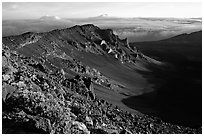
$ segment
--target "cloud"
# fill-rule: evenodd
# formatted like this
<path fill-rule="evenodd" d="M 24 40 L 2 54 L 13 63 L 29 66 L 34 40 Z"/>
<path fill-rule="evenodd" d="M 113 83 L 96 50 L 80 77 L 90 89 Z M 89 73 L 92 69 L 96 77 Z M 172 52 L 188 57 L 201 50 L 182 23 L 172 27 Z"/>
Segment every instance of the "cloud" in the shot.
<path fill-rule="evenodd" d="M 143 3 L 135 2 L 131 3 L 119 2 L 77 2 L 40 2 L 16 2 L 18 3 L 8 2 L 10 3 L 3 2 L 3 19 L 31 19 L 38 18 L 44 15 L 48 14 L 52 16 L 58 16 L 61 18 L 78 18 L 92 17 L 107 13 L 111 16 L 124 17 L 201 17 L 202 8 L 200 3 L 190 3 L 186 2 L 178 3 L 164 3 L 160 2 L 154 3 Z"/>
<path fill-rule="evenodd" d="M 10 10 L 16 10 L 18 7 L 18 3 L 16 3 L 8 2 L 10 3 L 4 2 L 2 4 L 2 9 L 3 11 Z"/>

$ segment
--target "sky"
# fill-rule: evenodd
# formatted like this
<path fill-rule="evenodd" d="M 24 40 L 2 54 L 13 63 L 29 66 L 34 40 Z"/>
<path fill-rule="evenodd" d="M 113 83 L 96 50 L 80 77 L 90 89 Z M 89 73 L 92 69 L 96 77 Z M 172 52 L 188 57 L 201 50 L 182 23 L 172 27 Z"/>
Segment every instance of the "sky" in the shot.
<path fill-rule="evenodd" d="M 11 2 L 2 2 L 2 20 L 23 19 L 37 19 L 41 17 L 46 15 L 53 16 L 57 16 L 61 18 L 82 18 L 93 17 L 98 16 L 102 14 L 108 14 L 108 16 L 119 17 L 168 17 L 183 18 L 202 17 L 202 4 L 198 2 L 197 3 L 189 2 L 179 2 L 181 3 L 175 2 L 168 3 L 156 2 L 146 3 L 136 2 L 99 2 L 93 3 L 95 2 L 75 2 L 77 3 L 71 2 L 33 2 L 35 3 L 27 2 L 19 2 L 15 3 Z"/>

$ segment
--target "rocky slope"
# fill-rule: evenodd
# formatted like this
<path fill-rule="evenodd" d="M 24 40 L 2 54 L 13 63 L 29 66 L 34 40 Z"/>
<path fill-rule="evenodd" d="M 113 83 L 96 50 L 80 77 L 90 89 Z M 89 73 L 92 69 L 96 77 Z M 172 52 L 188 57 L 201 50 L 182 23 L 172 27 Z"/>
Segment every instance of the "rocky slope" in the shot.
<path fill-rule="evenodd" d="M 82 133 L 86 134 L 93 133 L 101 134 L 106 133 L 119 133 L 123 134 L 134 133 L 201 133 L 201 129 L 193 129 L 166 123 L 157 118 L 141 114 L 135 114 L 122 110 L 118 107 L 98 97 L 95 93 L 94 83 L 109 89 L 124 88 L 117 80 L 111 78 L 107 75 L 100 71 L 87 65 L 82 57 L 84 57 L 88 60 L 94 60 L 95 64 L 99 60 L 88 57 L 86 53 L 93 54 L 104 57 L 108 57 L 116 60 L 126 67 L 147 71 L 146 65 L 161 65 L 162 63 L 144 55 L 136 49 L 130 48 L 127 40 L 121 40 L 110 30 L 104 30 L 92 25 L 85 25 L 83 26 L 77 26 L 67 29 L 53 31 L 45 33 L 26 33 L 21 35 L 8 37 L 3 37 L 2 64 L 2 101 L 3 105 L 2 109 L 3 133 Z"/>
<path fill-rule="evenodd" d="M 22 35 L 6 37 L 3 38 L 3 43 L 10 47 L 12 49 L 18 50 L 22 52 L 29 49 L 33 51 L 31 55 L 36 58 L 40 59 L 40 57 L 50 56 L 54 54 L 60 55 L 65 54 L 68 52 L 70 53 L 69 56 L 73 57 L 77 51 L 91 53 L 99 55 L 112 55 L 116 59 L 122 62 L 120 63 L 128 62 L 134 64 L 138 62 L 146 63 L 161 64 L 161 62 L 152 59 L 146 56 L 139 51 L 135 47 L 135 49 L 130 48 L 127 38 L 122 40 L 118 38 L 118 36 L 114 34 L 112 30 L 108 29 L 103 30 L 91 24 L 86 25 L 80 26 L 77 25 L 73 27 L 65 29 L 51 31 L 46 33 L 34 33 L 30 32 L 22 34 Z"/>

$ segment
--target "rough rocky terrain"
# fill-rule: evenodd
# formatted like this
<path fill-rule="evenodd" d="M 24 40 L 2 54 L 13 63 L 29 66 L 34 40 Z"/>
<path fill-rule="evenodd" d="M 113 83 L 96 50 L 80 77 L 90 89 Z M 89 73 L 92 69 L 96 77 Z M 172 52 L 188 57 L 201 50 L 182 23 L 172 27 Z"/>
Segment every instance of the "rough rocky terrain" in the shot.
<path fill-rule="evenodd" d="M 170 124 L 164 122 L 158 118 L 140 114 L 134 114 L 123 110 L 98 97 L 94 91 L 93 84 L 97 84 L 111 89 L 113 85 L 120 86 L 120 84 L 104 75 L 98 70 L 85 65 L 74 55 L 78 51 L 83 51 L 99 55 L 105 55 L 110 54 L 122 63 L 132 64 L 136 66 L 140 64 L 145 65 L 149 64 L 158 65 L 163 64 L 144 55 L 138 51 L 136 52 L 128 46 L 127 40 L 120 40 L 109 30 L 103 30 L 91 25 L 86 25 L 82 27 L 77 26 L 63 31 L 69 31 L 71 39 L 66 39 L 61 37 L 63 32 L 58 30 L 43 34 L 27 33 L 19 36 L 7 37 L 3 39 L 2 52 L 2 111 L 3 133 L 44 133 L 63 134 L 67 133 L 100 134 L 131 134 L 140 133 L 144 134 L 155 133 L 201 133 L 201 128 L 195 129 Z M 68 48 L 69 52 L 62 52 L 62 48 Z M 100 35 L 93 33 L 92 29 L 96 29 Z M 49 39 L 46 43 L 46 38 L 53 38 L 51 44 Z M 56 32 L 60 32 L 58 39 L 56 39 Z M 32 48 L 33 54 L 27 52 Z M 93 43 L 89 43 L 86 41 L 93 41 Z M 55 37 L 51 34 L 55 32 Z M 103 48 L 98 48 L 101 44 Z M 43 41 L 39 40 L 43 37 Z M 65 47 L 66 44 L 69 48 Z M 76 49 L 77 51 L 71 52 Z M 73 33 L 75 33 L 73 38 Z"/>

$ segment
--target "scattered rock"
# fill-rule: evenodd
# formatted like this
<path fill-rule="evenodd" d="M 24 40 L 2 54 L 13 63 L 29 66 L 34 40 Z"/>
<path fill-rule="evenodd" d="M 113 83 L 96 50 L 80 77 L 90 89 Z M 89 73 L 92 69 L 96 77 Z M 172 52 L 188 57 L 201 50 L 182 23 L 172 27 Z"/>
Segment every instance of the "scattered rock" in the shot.
<path fill-rule="evenodd" d="M 124 129 L 119 133 L 122 134 L 132 134 L 129 130 L 125 129 Z"/>

